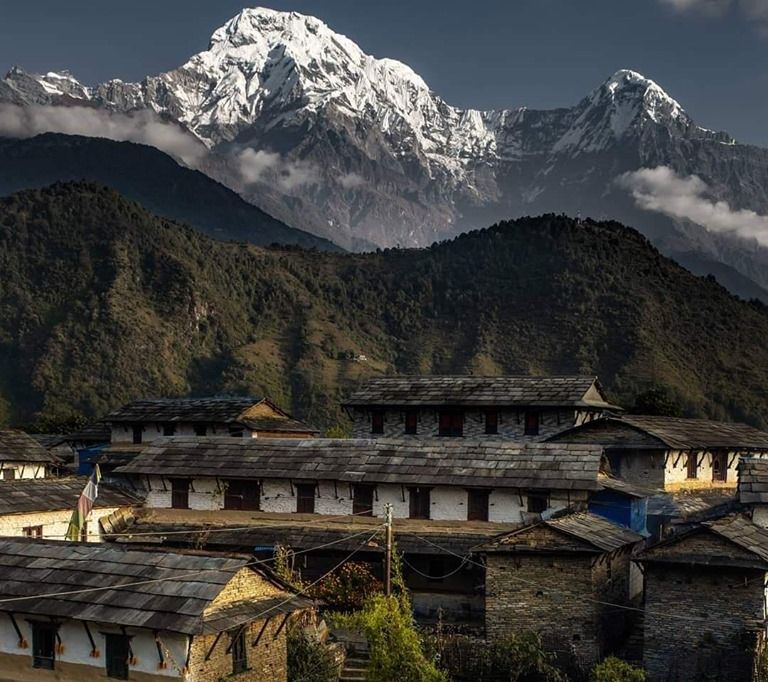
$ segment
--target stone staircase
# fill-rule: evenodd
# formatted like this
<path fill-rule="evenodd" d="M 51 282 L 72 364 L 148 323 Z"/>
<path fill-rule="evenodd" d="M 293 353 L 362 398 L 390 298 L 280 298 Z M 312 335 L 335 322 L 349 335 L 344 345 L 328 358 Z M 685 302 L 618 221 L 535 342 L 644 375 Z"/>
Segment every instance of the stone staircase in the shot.
<path fill-rule="evenodd" d="M 356 653 L 347 656 L 343 669 L 339 678 L 339 682 L 363 682 L 365 679 L 366 671 L 368 664 L 368 655 L 366 651 L 365 653 Z"/>

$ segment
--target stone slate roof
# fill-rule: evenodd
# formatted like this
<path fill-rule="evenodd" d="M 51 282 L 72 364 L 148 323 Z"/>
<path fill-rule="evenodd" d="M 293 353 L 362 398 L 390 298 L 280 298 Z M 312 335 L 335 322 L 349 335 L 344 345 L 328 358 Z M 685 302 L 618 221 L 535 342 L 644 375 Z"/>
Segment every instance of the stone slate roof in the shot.
<path fill-rule="evenodd" d="M 243 411 L 261 402 L 263 398 L 245 397 L 216 397 L 212 398 L 181 398 L 138 400 L 125 405 L 110 413 L 103 419 L 107 422 L 206 422 L 229 423 L 237 421 Z"/>
<path fill-rule="evenodd" d="M 62 441 L 70 443 L 75 443 L 80 442 L 90 444 L 110 443 L 111 437 L 111 429 L 109 424 L 103 421 L 98 421 L 88 424 L 79 430 L 62 437 Z"/>
<path fill-rule="evenodd" d="M 683 532 L 678 533 L 646 549 L 638 555 L 638 561 L 645 562 L 681 563 L 690 566 L 696 565 L 709 566 L 739 566 L 763 568 L 768 570 L 768 530 L 758 526 L 741 514 L 733 514 L 717 519 L 703 522 Z M 690 549 L 686 548 L 685 542 L 694 534 L 710 533 L 725 539 L 735 546 L 731 553 L 725 548 L 715 552 L 710 548 L 705 551 L 693 545 Z M 753 559 L 745 559 L 745 554 L 752 555 Z"/>
<path fill-rule="evenodd" d="M 623 415 L 619 417 L 606 417 L 563 431 L 549 440 L 567 441 L 570 436 L 578 436 L 583 443 L 585 434 L 595 431 L 595 442 L 633 447 L 633 442 L 613 443 L 606 439 L 610 434 L 610 425 L 628 426 L 637 431 L 639 436 L 646 433 L 656 439 L 661 447 L 672 449 L 699 449 L 716 448 L 731 449 L 768 450 L 768 434 L 746 424 L 695 419 L 639 415 Z M 639 445 L 646 446 L 647 442 L 642 440 Z"/>
<path fill-rule="evenodd" d="M 536 546 L 527 547 L 518 539 L 527 532 L 539 525 L 543 525 L 577 539 L 585 543 L 594 549 L 603 552 L 611 552 L 626 546 L 638 543 L 644 539 L 642 535 L 590 512 L 576 512 L 552 518 L 502 536 L 482 549 L 482 551 L 498 552 L 524 552 L 529 549 L 536 550 Z"/>
<path fill-rule="evenodd" d="M 289 432 L 306 434 L 309 436 L 319 434 L 320 430 L 303 422 L 289 417 L 247 417 L 238 420 L 239 423 L 256 432 Z"/>
<path fill-rule="evenodd" d="M 247 565 L 249 558 L 234 558 L 187 552 L 141 550 L 104 543 L 73 543 L 15 538 L 0 539 L 0 610 L 44 617 L 64 618 L 198 635 L 211 630 L 211 619 L 203 617 L 205 610 L 237 572 Z M 68 595 L 50 596 L 45 595 L 97 587 L 97 590 Z M 155 581 L 131 586 L 130 582 Z M 16 597 L 29 597 L 21 600 L 4 601 Z"/>
<path fill-rule="evenodd" d="M 602 451 L 600 446 L 577 444 L 518 443 L 504 440 L 486 441 L 443 440 L 431 441 L 347 439 L 248 439 L 173 437 L 154 442 L 135 457 L 131 463 L 116 469 L 116 473 L 158 475 L 168 477 L 208 477 L 262 479 L 325 480 L 413 485 L 468 485 L 501 488 L 515 488 L 595 490 Z"/>
<path fill-rule="evenodd" d="M 11 514 L 65 510 L 73 510 L 87 482 L 88 477 L 73 477 L 69 478 L 20 479 L 0 482 L 0 515 Z M 101 483 L 94 507 L 99 508 L 130 506 L 138 504 L 140 499 Z"/>
<path fill-rule="evenodd" d="M 768 503 L 768 460 L 756 458 L 742 458 L 739 463 L 739 473 L 738 492 L 740 502 L 744 504 L 764 504 Z"/>
<path fill-rule="evenodd" d="M 257 548 L 268 549 L 279 543 L 297 550 L 329 545 L 323 552 L 347 553 L 360 548 L 370 535 L 376 533 L 361 552 L 380 554 L 384 552 L 385 542 L 381 517 L 334 517 L 323 519 L 311 514 L 254 512 L 218 510 L 213 511 L 134 508 L 131 513 L 110 516 L 111 524 L 103 524 L 110 536 L 119 543 L 158 544 L 252 553 Z M 464 555 L 502 533 L 518 528 L 521 524 L 471 521 L 448 521 L 399 519 L 394 523 L 398 550 L 410 554 L 427 555 L 444 554 L 444 550 Z M 444 549 L 437 549 L 431 542 Z"/>
<path fill-rule="evenodd" d="M 10 430 L 0 430 L 0 460 L 6 461 L 25 462 L 53 463 L 58 461 L 50 452 L 31 436 L 21 431 L 8 429 Z"/>
<path fill-rule="evenodd" d="M 522 376 L 481 377 L 477 376 L 388 376 L 370 379 L 346 401 L 345 406 L 408 406 L 412 405 L 435 406 L 586 406 L 619 409 L 608 404 L 596 376 L 548 376 L 544 377 Z M 603 400 L 586 400 L 585 395 L 594 385 Z"/>

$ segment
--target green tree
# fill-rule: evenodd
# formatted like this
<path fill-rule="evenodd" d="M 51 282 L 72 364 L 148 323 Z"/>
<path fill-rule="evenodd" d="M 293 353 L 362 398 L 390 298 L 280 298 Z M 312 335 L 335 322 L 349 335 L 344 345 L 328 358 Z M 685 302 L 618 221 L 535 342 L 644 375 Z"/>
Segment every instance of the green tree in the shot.
<path fill-rule="evenodd" d="M 646 672 L 616 657 L 608 657 L 594 667 L 590 676 L 590 682 L 644 682 L 646 679 Z"/>
<path fill-rule="evenodd" d="M 683 415 L 683 410 L 681 405 L 676 397 L 668 387 L 661 385 L 655 385 L 637 395 L 633 406 L 629 411 L 634 414 L 655 415 L 660 416 L 679 417 Z"/>
<path fill-rule="evenodd" d="M 287 658 L 288 682 L 337 682 L 339 674 L 338 667 L 330 650 L 323 644 L 300 630 L 296 630 L 288 633 L 287 648 Z"/>

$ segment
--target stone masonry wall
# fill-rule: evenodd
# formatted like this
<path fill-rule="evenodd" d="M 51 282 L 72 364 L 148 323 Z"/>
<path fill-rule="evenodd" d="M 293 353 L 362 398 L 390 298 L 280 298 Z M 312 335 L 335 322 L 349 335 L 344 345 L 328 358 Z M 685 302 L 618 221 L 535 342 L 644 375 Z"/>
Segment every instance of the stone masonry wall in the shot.
<path fill-rule="evenodd" d="M 697 682 L 704 679 L 714 682 L 735 682 L 751 680 L 755 640 L 746 632 L 745 621 L 762 619 L 764 615 L 763 572 L 750 569 L 712 568 L 646 564 L 644 635 L 644 666 L 648 673 L 648 682 Z"/>
<path fill-rule="evenodd" d="M 526 631 L 535 631 L 541 634 L 547 646 L 565 656 L 575 655 L 577 659 L 589 663 L 598 659 L 601 652 L 599 637 L 599 613 L 594 603 L 578 597 L 592 595 L 593 583 L 590 556 L 488 554 L 487 559 L 486 584 L 486 635 L 490 641 L 497 641 L 511 634 Z"/>

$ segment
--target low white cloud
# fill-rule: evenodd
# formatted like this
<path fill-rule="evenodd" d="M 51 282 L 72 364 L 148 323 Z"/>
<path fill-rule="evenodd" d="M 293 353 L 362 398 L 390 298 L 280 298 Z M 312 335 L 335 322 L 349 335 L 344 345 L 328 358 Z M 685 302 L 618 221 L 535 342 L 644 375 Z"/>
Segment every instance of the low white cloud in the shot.
<path fill-rule="evenodd" d="M 152 146 L 181 160 L 189 166 L 197 166 L 208 151 L 203 144 L 176 124 L 162 121 L 152 111 L 141 111 L 131 114 L 118 113 L 85 107 L 42 106 L 38 105 L 20 106 L 9 104 L 0 104 L 0 136 L 23 138 L 49 132 L 106 138 L 118 141 L 128 141 Z"/>
<path fill-rule="evenodd" d="M 762 33 L 768 33 L 768 0 L 659 0 L 663 4 L 668 6 L 679 12 L 695 12 L 709 16 L 721 16 L 733 8 L 740 10 L 747 20 L 754 22 Z"/>
<path fill-rule="evenodd" d="M 289 192 L 302 186 L 318 184 L 320 180 L 320 173 L 317 167 L 310 162 L 301 160 L 290 160 L 275 152 L 247 148 L 238 155 L 239 168 L 243 179 L 247 184 L 251 184 L 275 182 L 284 190 Z"/>
<path fill-rule="evenodd" d="M 637 206 L 646 210 L 658 212 L 673 218 L 686 219 L 698 224 L 712 232 L 732 234 L 747 239 L 754 239 L 764 246 L 768 246 L 768 217 L 747 209 L 734 209 L 725 201 L 717 201 L 710 198 L 710 187 L 697 175 L 681 176 L 667 166 L 659 166 L 654 168 L 645 168 L 623 174 L 617 180 L 618 185 L 631 192 Z"/>
<path fill-rule="evenodd" d="M 366 184 L 365 180 L 360 174 L 353 172 L 342 174 L 338 179 L 339 184 L 346 189 L 353 189 Z"/>

